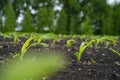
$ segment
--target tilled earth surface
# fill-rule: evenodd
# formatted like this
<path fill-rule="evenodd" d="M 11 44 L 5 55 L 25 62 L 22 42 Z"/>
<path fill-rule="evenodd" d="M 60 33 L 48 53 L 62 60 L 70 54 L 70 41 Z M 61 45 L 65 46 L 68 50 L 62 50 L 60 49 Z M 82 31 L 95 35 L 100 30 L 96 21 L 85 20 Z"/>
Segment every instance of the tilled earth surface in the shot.
<path fill-rule="evenodd" d="M 53 41 L 51 40 L 43 40 L 42 42 L 46 43 L 50 46 L 49 47 L 45 47 L 40 45 L 36 45 L 36 46 L 30 48 L 29 50 L 33 50 L 44 51 L 58 51 L 63 52 L 63 55 L 67 56 L 69 58 L 69 62 L 70 62 L 68 66 L 63 70 L 57 73 L 48 79 L 49 78 L 43 79 L 46 80 L 120 80 L 120 56 L 119 56 L 111 51 L 111 49 L 116 49 L 114 50 L 120 51 L 120 40 L 117 41 L 119 41 L 116 45 L 112 45 L 112 44 L 107 47 L 105 47 L 105 45 L 101 43 L 98 47 L 88 47 L 84 52 L 82 56 L 81 61 L 78 62 L 74 54 L 75 52 L 79 50 L 79 47 L 82 41 L 85 41 L 82 39 L 78 38 L 74 39 L 76 40 L 76 43 L 72 44 L 72 46 L 70 47 L 66 47 L 66 42 L 71 38 L 65 38 L 65 39 L 58 41 L 56 41 L 53 45 Z M 6 59 L 10 56 L 11 56 L 11 53 L 20 52 L 20 50 L 23 44 L 26 40 L 26 38 L 20 38 L 21 41 L 18 43 L 13 43 L 13 38 L 6 38 L 4 39 L 1 35 L 0 38 L 0 66 L 1 70 L 3 68 L 5 63 L 6 63 Z"/>

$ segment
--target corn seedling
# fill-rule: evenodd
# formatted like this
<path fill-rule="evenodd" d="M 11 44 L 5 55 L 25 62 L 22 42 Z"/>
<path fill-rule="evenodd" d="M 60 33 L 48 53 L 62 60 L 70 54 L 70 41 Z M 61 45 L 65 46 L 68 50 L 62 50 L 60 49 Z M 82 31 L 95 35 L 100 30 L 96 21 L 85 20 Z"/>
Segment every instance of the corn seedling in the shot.
<path fill-rule="evenodd" d="M 119 57 L 120 56 L 120 52 L 117 51 L 112 49 L 112 52 L 116 53 Z"/>
<path fill-rule="evenodd" d="M 93 62 L 91 63 L 94 63 L 95 65 L 96 61 L 92 58 L 89 59 Z"/>
<path fill-rule="evenodd" d="M 87 41 L 87 45 L 86 42 L 82 42 L 79 48 L 79 51 L 74 53 L 76 54 L 75 55 L 78 61 L 80 61 L 82 55 L 86 48 L 92 45 L 92 43 L 96 40 L 92 40 L 88 42 Z"/>
<path fill-rule="evenodd" d="M 49 47 L 49 45 L 45 43 L 41 43 L 39 44 L 45 47 Z"/>
<path fill-rule="evenodd" d="M 50 33 L 42 35 L 42 38 L 48 40 L 54 40 L 57 36 L 56 35 L 52 33 Z"/>
<path fill-rule="evenodd" d="M 6 39 L 7 38 L 11 38 L 12 36 L 6 33 L 7 34 L 3 34 L 3 38 Z"/>
<path fill-rule="evenodd" d="M 30 45 L 30 42 L 35 38 L 31 36 L 30 38 L 26 40 L 26 41 L 23 45 L 21 49 L 21 51 L 20 60 L 23 60 L 23 58 Z"/>
<path fill-rule="evenodd" d="M 9 33 L 9 36 L 10 34 L 12 38 L 13 37 L 14 44 L 15 42 L 16 44 L 19 40 L 19 36 L 21 36 L 17 33 L 13 32 L 14 33 Z"/>
<path fill-rule="evenodd" d="M 72 46 L 72 44 L 76 42 L 74 39 L 70 39 L 72 40 L 67 40 L 67 42 L 66 46 L 68 47 Z"/>
<path fill-rule="evenodd" d="M 37 42 L 35 43 L 40 44 L 43 39 L 43 35 L 34 35 L 35 37 L 34 42 Z"/>
<path fill-rule="evenodd" d="M 118 41 L 113 38 L 105 36 L 104 37 L 96 39 L 95 44 L 96 48 L 98 45 L 98 44 L 103 43 L 105 44 L 105 47 L 107 47 L 112 43 L 115 45 Z"/>
<path fill-rule="evenodd" d="M 16 35 L 14 37 L 14 43 L 17 43 L 19 41 L 19 37 L 20 36 Z"/>
<path fill-rule="evenodd" d="M 116 43 L 118 43 L 118 41 L 112 37 L 107 37 L 107 40 L 113 44 L 115 47 Z"/>
<path fill-rule="evenodd" d="M 105 40 L 103 37 L 101 38 L 96 39 L 95 43 L 95 47 L 98 47 L 98 43 L 99 44 Z"/>

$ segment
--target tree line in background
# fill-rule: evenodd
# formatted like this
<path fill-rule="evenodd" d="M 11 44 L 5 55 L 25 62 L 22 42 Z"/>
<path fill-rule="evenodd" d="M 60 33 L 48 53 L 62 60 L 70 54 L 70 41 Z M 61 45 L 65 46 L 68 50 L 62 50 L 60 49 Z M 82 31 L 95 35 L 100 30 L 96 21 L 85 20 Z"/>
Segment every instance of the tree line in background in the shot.
<path fill-rule="evenodd" d="M 119 35 L 120 33 L 120 3 L 116 3 L 113 5 L 109 5 L 106 0 L 0 0 L 0 32 L 9 32 L 18 31 L 16 30 L 23 32 L 36 32 L 40 33 L 53 32 L 59 34 L 82 34 L 91 35 L 95 34 L 108 35 Z M 21 22 L 17 21 L 22 15 L 23 19 Z M 57 9 L 57 8 L 61 8 L 62 9 Z"/>

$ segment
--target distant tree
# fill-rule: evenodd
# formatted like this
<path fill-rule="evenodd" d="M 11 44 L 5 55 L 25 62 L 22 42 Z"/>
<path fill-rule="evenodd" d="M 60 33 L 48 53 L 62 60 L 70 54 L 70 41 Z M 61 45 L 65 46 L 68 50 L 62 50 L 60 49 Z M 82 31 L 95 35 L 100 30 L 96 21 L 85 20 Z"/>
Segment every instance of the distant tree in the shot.
<path fill-rule="evenodd" d="M 11 3 L 8 3 L 5 8 L 4 14 L 5 12 L 4 16 L 5 14 L 5 21 L 3 29 L 3 32 L 14 31 L 15 31 L 16 21 L 16 17 L 13 7 Z"/>
<path fill-rule="evenodd" d="M 31 13 L 29 9 L 28 8 L 25 12 L 23 21 L 22 22 L 22 31 L 25 32 L 33 32 L 34 30 L 34 26 L 33 25 Z"/>
<path fill-rule="evenodd" d="M 111 12 L 110 8 L 107 3 L 107 0 L 93 0 L 88 2 L 88 7 L 86 11 L 87 15 L 89 16 L 91 20 L 94 24 L 95 35 L 96 34 L 105 34 L 103 33 L 108 34 L 108 32 L 112 33 L 110 31 L 106 32 L 106 30 L 108 27 L 109 26 L 110 29 L 110 26 L 109 25 L 111 25 L 111 29 L 112 28 L 112 24 L 110 20 L 109 21 L 110 18 L 109 17 L 111 16 Z M 108 25 L 107 25 L 107 23 L 111 23 Z M 107 27 L 105 27 L 106 25 Z"/>
<path fill-rule="evenodd" d="M 76 12 L 77 11 L 79 11 L 80 7 L 79 1 L 77 0 L 68 0 L 68 4 L 70 9 L 74 9 L 72 10 Z"/>
<path fill-rule="evenodd" d="M 2 30 L 2 20 L 0 15 L 0 33 Z"/>
<path fill-rule="evenodd" d="M 101 31 L 102 29 L 102 34 L 105 35 L 114 35 L 114 33 L 115 29 L 114 31 L 113 19 L 111 18 L 107 18 L 103 20 L 102 19 L 104 26 L 103 24 Z"/>
<path fill-rule="evenodd" d="M 8 3 L 9 0 L 0 0 L 0 3 L 3 3 L 1 4 L 0 5 L 0 10 L 3 10 Z"/>
<path fill-rule="evenodd" d="M 63 8 L 65 11 L 67 15 L 67 26 L 66 26 L 67 34 L 73 34 L 76 33 L 76 29 L 78 29 L 78 27 L 76 25 L 79 25 L 80 23 L 78 23 L 78 20 L 79 20 L 78 18 L 80 18 L 78 17 L 80 12 L 80 3 L 79 3 L 79 0 L 60 0 L 61 3 L 63 3 L 64 6 L 63 6 Z M 73 28 L 74 28 L 74 29 Z M 73 29 L 73 30 L 72 29 Z"/>
<path fill-rule="evenodd" d="M 113 28 L 115 35 L 120 35 L 120 3 L 116 4 L 118 3 L 116 3 L 113 8 L 113 17 L 114 21 L 113 19 L 114 29 Z"/>
<path fill-rule="evenodd" d="M 25 0 L 12 0 L 14 5 L 13 6 L 15 10 L 17 17 L 19 14 L 21 9 L 22 11 L 24 8 L 24 6 L 23 6 L 25 2 Z"/>
<path fill-rule="evenodd" d="M 72 35 L 75 34 L 75 30 L 76 28 L 75 23 L 76 25 L 75 18 L 73 17 L 71 17 L 70 22 L 69 28 L 71 28 L 69 30 L 71 31 L 68 33 Z"/>
<path fill-rule="evenodd" d="M 60 15 L 57 22 L 56 33 L 66 34 L 67 30 L 66 31 L 67 23 L 67 15 L 64 9 L 62 9 L 60 13 Z"/>
<path fill-rule="evenodd" d="M 91 35 L 93 35 L 94 31 L 93 29 L 93 25 L 89 17 L 87 16 L 86 15 L 84 22 L 82 23 L 80 29 L 81 27 L 81 30 L 82 34 Z"/>
<path fill-rule="evenodd" d="M 34 28 L 38 32 L 46 32 L 47 29 L 47 32 L 51 32 L 55 30 L 56 28 L 56 33 L 71 34 L 76 34 L 85 33 L 87 27 L 85 28 L 83 28 L 83 24 L 86 24 L 86 17 L 87 15 L 90 20 L 90 24 L 93 24 L 94 28 L 93 29 L 94 34 L 110 35 L 114 34 L 115 35 L 119 35 L 120 33 L 120 18 L 119 20 L 120 12 L 120 8 L 119 3 L 117 3 L 113 5 L 108 5 L 107 0 L 0 0 L 0 9 L 0 14 L 2 11 L 2 16 L 6 17 L 5 18 L 5 23 L 4 21 L 0 21 L 0 25 L 2 23 L 0 26 L 0 30 L 4 32 L 10 31 L 14 31 L 15 30 L 16 22 L 15 22 L 20 13 L 25 13 L 23 22 L 22 23 L 22 27 L 23 27 L 22 31 L 34 31 Z M 60 17 L 59 17 L 56 25 L 58 26 L 56 27 L 54 27 L 54 22 L 55 18 L 54 15 L 58 12 L 60 11 L 53 10 L 54 6 L 58 5 L 56 6 L 62 6 L 62 10 L 60 13 Z M 32 7 L 37 13 L 34 14 L 30 13 L 31 12 L 27 10 L 28 7 Z M 8 7 L 6 6 L 10 5 L 13 7 Z M 26 25 L 30 25 L 28 26 L 26 28 Z M 81 28 L 83 29 L 81 33 Z M 59 30 L 62 29 L 62 31 Z M 26 8 L 25 6 L 26 4 Z M 1 16 L 0 18 L 1 20 Z M 35 27 L 33 27 L 34 25 Z M 4 29 L 1 29 L 2 28 Z"/>
<path fill-rule="evenodd" d="M 102 34 L 107 35 L 114 35 L 114 30 L 115 32 L 114 27 L 113 20 L 114 22 L 113 17 L 113 12 L 111 7 L 110 6 L 106 6 L 106 11 L 107 13 L 100 17 L 102 17 L 102 23 L 103 27 L 102 25 L 101 30 Z"/>
<path fill-rule="evenodd" d="M 53 32 L 55 30 L 54 23 L 54 12 L 53 8 L 49 7 L 48 6 L 47 13 L 48 13 L 47 20 L 48 22 L 47 23 L 49 28 L 49 32 Z"/>
<path fill-rule="evenodd" d="M 53 25 L 54 27 L 54 12 L 52 8 L 45 7 L 41 7 L 38 11 L 37 18 L 37 22 L 36 31 L 41 33 L 44 32 L 45 32 L 45 28 L 48 28 L 47 32 L 48 31 L 53 31 L 54 29 Z"/>
<path fill-rule="evenodd" d="M 42 4 L 43 6 L 52 7 L 55 5 L 52 3 L 55 3 L 53 2 L 57 0 L 32 0 L 31 1 L 32 2 L 32 6 L 37 9 L 38 7 L 38 5 Z M 29 1 L 30 1 L 30 0 L 27 0 Z"/>
<path fill-rule="evenodd" d="M 35 31 L 42 33 L 44 28 L 45 22 L 44 15 L 48 14 L 46 12 L 46 8 L 40 8 L 38 9 L 37 20 L 36 18 L 37 25 L 35 29 L 37 30 Z"/>

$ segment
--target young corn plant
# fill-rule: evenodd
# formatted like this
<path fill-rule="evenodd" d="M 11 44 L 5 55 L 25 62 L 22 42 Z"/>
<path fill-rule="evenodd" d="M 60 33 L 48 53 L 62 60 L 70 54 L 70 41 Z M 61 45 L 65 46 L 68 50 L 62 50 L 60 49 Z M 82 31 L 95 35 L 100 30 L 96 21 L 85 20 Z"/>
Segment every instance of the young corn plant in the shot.
<path fill-rule="evenodd" d="M 12 38 L 12 36 L 6 33 L 4 34 L 3 35 L 4 40 L 5 39 L 8 38 Z"/>
<path fill-rule="evenodd" d="M 93 62 L 92 63 L 96 64 L 96 61 L 92 58 L 89 59 Z"/>
<path fill-rule="evenodd" d="M 105 38 L 104 37 L 96 39 L 95 44 L 96 49 L 98 47 L 98 43 L 99 44 L 104 41 L 105 41 Z"/>
<path fill-rule="evenodd" d="M 87 41 L 87 45 L 86 42 L 82 42 L 79 48 L 79 51 L 75 52 L 75 55 L 77 59 L 77 61 L 80 61 L 82 55 L 86 48 L 92 45 L 92 43 L 96 40 L 92 40 L 88 42 Z"/>
<path fill-rule="evenodd" d="M 35 42 L 38 44 L 40 44 L 43 39 L 43 35 L 39 34 L 34 34 L 34 38 L 35 36 L 34 41 Z"/>
<path fill-rule="evenodd" d="M 99 44 L 104 42 L 105 46 L 106 47 L 107 47 L 112 43 L 115 47 L 115 45 L 118 41 L 115 39 L 111 37 L 104 36 L 104 37 L 96 39 L 95 44 L 96 48 L 98 45 Z"/>
<path fill-rule="evenodd" d="M 119 57 L 120 56 L 120 52 L 117 51 L 112 49 L 112 52 L 116 53 Z"/>
<path fill-rule="evenodd" d="M 112 37 L 107 37 L 107 39 L 105 40 L 107 40 L 115 46 L 116 44 L 117 43 L 118 43 L 117 39 L 116 39 Z"/>
<path fill-rule="evenodd" d="M 67 40 L 67 42 L 66 46 L 68 47 L 72 46 L 72 44 L 76 42 L 74 39 L 69 39 L 71 40 Z"/>
<path fill-rule="evenodd" d="M 30 46 L 34 46 L 39 44 L 40 45 L 45 46 L 43 47 L 47 47 L 50 46 L 46 43 L 44 43 L 40 42 L 44 39 L 43 35 L 39 35 L 34 37 L 36 38 L 34 39 L 36 43 L 31 44 Z M 38 36 L 39 36 L 39 37 L 38 38 Z"/>
<path fill-rule="evenodd" d="M 14 42 L 15 43 L 16 43 L 20 41 L 19 36 L 20 35 L 14 35 L 14 40 L 13 38 Z"/>
<path fill-rule="evenodd" d="M 23 58 L 26 52 L 30 46 L 30 42 L 35 38 L 32 36 L 30 36 L 30 39 L 29 37 L 23 45 L 21 49 L 20 60 L 23 60 Z"/>

